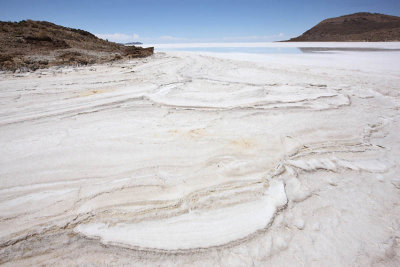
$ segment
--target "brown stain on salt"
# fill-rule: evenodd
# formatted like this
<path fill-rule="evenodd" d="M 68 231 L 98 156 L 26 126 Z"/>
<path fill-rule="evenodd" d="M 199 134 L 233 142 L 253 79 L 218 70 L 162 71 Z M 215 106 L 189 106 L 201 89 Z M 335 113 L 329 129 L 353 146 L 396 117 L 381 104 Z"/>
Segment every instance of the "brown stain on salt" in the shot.
<path fill-rule="evenodd" d="M 115 91 L 115 89 L 97 89 L 95 90 L 90 90 L 84 91 L 79 93 L 78 97 L 86 97 L 99 94 Z"/>
<path fill-rule="evenodd" d="M 243 150 L 247 150 L 252 149 L 256 147 L 257 143 L 254 139 L 246 138 L 240 138 L 232 140 L 230 142 L 234 147 L 236 149 Z"/>

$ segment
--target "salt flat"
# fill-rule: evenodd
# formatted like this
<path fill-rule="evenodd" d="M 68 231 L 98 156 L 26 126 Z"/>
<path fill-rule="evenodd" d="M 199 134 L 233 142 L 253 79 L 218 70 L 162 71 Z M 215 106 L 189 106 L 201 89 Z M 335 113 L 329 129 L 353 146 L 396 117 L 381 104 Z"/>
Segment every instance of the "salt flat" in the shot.
<path fill-rule="evenodd" d="M 369 265 L 398 266 L 400 262 L 400 163 L 400 52 L 346 52 L 285 55 L 226 54 L 203 52 L 160 52 L 149 58 L 95 66 L 41 70 L 31 73 L 0 73 L 0 263 L 7 265 L 149 265 L 296 266 Z M 394 43 L 387 48 L 399 48 Z"/>

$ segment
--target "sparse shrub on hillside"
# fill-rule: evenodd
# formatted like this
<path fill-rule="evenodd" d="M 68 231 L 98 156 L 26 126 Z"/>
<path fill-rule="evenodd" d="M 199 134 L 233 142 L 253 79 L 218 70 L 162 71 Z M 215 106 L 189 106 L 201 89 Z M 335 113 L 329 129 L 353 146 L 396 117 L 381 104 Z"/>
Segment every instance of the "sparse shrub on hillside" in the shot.
<path fill-rule="evenodd" d="M 97 38 L 97 37 L 89 32 L 79 29 L 67 28 L 70 30 L 77 33 L 85 36 L 89 36 Z"/>
<path fill-rule="evenodd" d="M 12 61 L 12 56 L 3 54 L 0 54 L 0 63 L 2 63 L 6 61 Z"/>
<path fill-rule="evenodd" d="M 52 39 L 48 36 L 46 32 L 42 30 L 38 31 L 40 32 L 36 32 L 23 38 L 27 39 L 25 40 L 37 41 L 41 41 L 52 42 Z"/>

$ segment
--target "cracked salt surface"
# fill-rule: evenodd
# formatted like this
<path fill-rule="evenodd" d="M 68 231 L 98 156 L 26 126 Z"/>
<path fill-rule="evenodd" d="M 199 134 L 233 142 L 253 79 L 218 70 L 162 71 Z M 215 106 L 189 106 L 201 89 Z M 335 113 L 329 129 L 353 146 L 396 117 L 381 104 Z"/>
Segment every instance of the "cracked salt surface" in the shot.
<path fill-rule="evenodd" d="M 374 58 L 365 52 L 345 52 L 336 54 L 260 55 L 168 52 L 156 54 L 150 58 L 90 67 L 52 69 L 21 75 L 2 73 L 0 77 L 0 178 L 0 263 L 10 265 L 190 265 L 254 266 L 283 265 L 399 265 L 400 207 L 398 174 L 400 153 L 399 94 L 400 74 L 399 53 L 374 52 Z"/>

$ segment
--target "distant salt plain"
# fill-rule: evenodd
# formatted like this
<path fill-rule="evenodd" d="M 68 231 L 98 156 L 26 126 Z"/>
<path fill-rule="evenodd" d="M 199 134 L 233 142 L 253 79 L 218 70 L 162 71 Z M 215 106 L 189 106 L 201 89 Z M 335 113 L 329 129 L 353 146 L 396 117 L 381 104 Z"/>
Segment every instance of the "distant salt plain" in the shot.
<path fill-rule="evenodd" d="M 0 73 L 0 144 L 2 151 L 0 158 L 0 262 L 12 265 L 52 264 L 61 265 L 219 265 L 223 266 L 342 265 L 399 265 L 400 223 L 399 171 L 400 143 L 400 43 L 263 43 L 225 44 L 173 44 L 155 45 L 157 54 L 149 58 L 96 66 L 55 68 L 28 73 Z M 315 52 L 303 54 L 299 48 L 315 48 Z M 321 52 L 321 48 L 338 49 Z"/>
<path fill-rule="evenodd" d="M 363 69 L 367 71 L 389 71 L 395 73 L 400 73 L 397 62 L 400 56 L 400 42 L 264 42 L 266 43 L 259 42 L 255 43 L 186 43 L 164 44 L 157 44 L 145 45 L 146 47 L 155 46 L 155 51 L 162 52 L 188 52 L 226 58 L 259 62 L 270 62 L 276 64 L 326 66 L 331 66 L 355 69 Z"/>
<path fill-rule="evenodd" d="M 145 45 L 148 46 L 154 46 L 157 51 L 175 51 L 198 52 L 238 53 L 265 54 L 288 54 L 311 53 L 327 53 L 350 52 L 400 52 L 400 42 L 389 42 L 385 43 L 379 42 L 353 42 L 349 43 L 345 42 L 300 42 L 296 43 L 280 42 L 271 42 L 267 43 L 187 43 L 163 44 Z"/>

